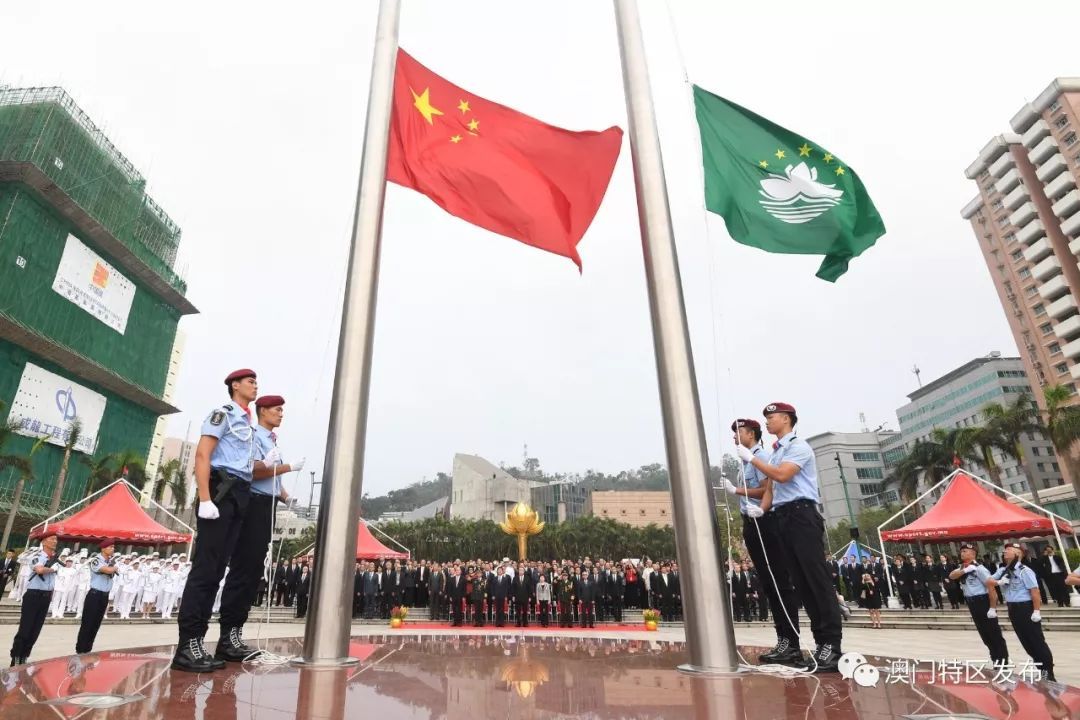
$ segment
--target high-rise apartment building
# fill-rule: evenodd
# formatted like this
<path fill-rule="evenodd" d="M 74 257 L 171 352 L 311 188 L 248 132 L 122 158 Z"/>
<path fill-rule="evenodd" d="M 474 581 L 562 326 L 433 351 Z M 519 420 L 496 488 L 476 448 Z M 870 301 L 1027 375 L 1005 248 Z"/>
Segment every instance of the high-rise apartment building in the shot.
<path fill-rule="evenodd" d="M 832 526 L 842 519 L 853 521 L 863 509 L 897 502 L 900 498 L 895 489 L 885 489 L 885 481 L 889 474 L 886 461 L 886 449 L 894 446 L 902 435 L 898 432 L 885 430 L 856 432 L 826 432 L 810 437 L 807 441 L 815 453 L 822 513 L 828 526 Z"/>
<path fill-rule="evenodd" d="M 971 222 L 1006 314 L 1026 371 L 1034 387 L 1059 384 L 1075 389 L 1080 377 L 1080 265 L 1076 262 L 1080 247 L 1080 186 L 1080 78 L 1057 78 L 1031 103 L 1026 104 L 1011 120 L 1012 132 L 992 138 L 965 172 L 967 177 L 976 181 L 980 193 L 962 209 L 962 216 Z M 1042 392 L 1035 391 L 1035 398 L 1042 404 Z"/>

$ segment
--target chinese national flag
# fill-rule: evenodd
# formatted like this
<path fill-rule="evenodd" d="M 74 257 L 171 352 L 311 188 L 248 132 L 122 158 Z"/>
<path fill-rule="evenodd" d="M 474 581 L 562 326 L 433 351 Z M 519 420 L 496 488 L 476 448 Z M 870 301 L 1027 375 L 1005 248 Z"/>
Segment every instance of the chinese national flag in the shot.
<path fill-rule="evenodd" d="M 556 127 L 465 91 L 424 67 L 403 50 L 398 50 L 388 164 L 388 180 L 423 193 L 451 214 L 494 232 L 569 258 L 582 267 L 576 246 L 590 224 L 604 196 L 621 147 L 622 130 L 615 126 L 601 132 L 575 132 Z"/>

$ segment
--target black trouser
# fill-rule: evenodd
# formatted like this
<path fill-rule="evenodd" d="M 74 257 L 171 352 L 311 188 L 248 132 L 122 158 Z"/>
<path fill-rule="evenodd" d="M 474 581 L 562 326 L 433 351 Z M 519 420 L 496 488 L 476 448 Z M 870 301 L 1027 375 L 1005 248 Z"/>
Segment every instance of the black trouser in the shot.
<path fill-rule="evenodd" d="M 734 621 L 750 621 L 748 597 L 746 594 L 732 593 Z"/>
<path fill-rule="evenodd" d="M 308 592 L 298 592 L 296 598 L 296 618 L 305 618 L 308 606 Z"/>
<path fill-rule="evenodd" d="M 27 590 L 22 598 L 19 625 L 12 644 L 11 653 L 12 658 L 28 658 L 39 636 L 48 612 L 52 597 L 52 592 L 43 590 Z"/>
<path fill-rule="evenodd" d="M 980 637 L 990 654 L 991 661 L 997 664 L 1004 664 L 1008 662 L 1008 650 L 998 620 L 994 618 L 987 618 L 987 613 L 990 607 L 988 594 L 966 597 L 966 603 Z"/>
<path fill-rule="evenodd" d="M 934 603 L 935 609 L 943 609 L 941 594 L 941 590 L 934 590 L 930 589 L 929 593 Z"/>
<path fill-rule="evenodd" d="M 559 605 L 559 627 L 572 627 L 572 619 L 573 603 L 568 600 L 564 602 L 560 600 Z"/>
<path fill-rule="evenodd" d="M 504 599 L 493 598 L 489 603 L 489 606 L 494 605 L 494 609 L 495 627 L 502 627 L 505 625 L 507 613 L 506 612 L 506 606 L 508 601 Z"/>
<path fill-rule="evenodd" d="M 459 597 L 450 599 L 452 621 L 452 625 L 458 627 L 462 626 L 464 619 L 464 599 Z"/>
<path fill-rule="evenodd" d="M 798 602 L 791 582 L 787 559 L 780 542 L 776 527 L 777 517 L 771 512 L 756 520 L 743 516 L 743 539 L 749 555 L 758 571 L 762 588 L 772 611 L 775 631 L 778 638 L 784 638 L 797 647 L 799 638 Z"/>
<path fill-rule="evenodd" d="M 595 603 L 584 601 L 580 603 L 580 620 L 582 628 L 595 626 Z"/>
<path fill-rule="evenodd" d="M 223 588 L 219 622 L 225 632 L 234 627 L 243 627 L 248 617 L 250 609 L 257 595 L 272 534 L 276 499 L 268 495 L 251 493 L 246 514 L 242 522 L 234 551 L 229 561 L 229 571 Z"/>
<path fill-rule="evenodd" d="M 528 614 L 529 606 L 528 599 L 524 601 L 515 601 L 515 619 L 517 627 L 528 627 Z"/>
<path fill-rule="evenodd" d="M 90 653 L 92 648 L 108 605 L 108 592 L 92 589 L 86 595 L 83 609 L 83 613 L 75 649 L 76 654 Z"/>
<path fill-rule="evenodd" d="M 378 601 L 378 596 L 373 593 L 367 593 L 364 595 L 363 606 L 363 615 L 365 619 L 374 619 L 377 611 Z"/>
<path fill-rule="evenodd" d="M 403 594 L 403 604 L 407 607 L 415 607 L 416 592 L 416 588 L 405 586 Z"/>
<path fill-rule="evenodd" d="M 549 627 L 550 601 L 543 600 L 539 602 L 539 621 L 542 627 Z"/>
<path fill-rule="evenodd" d="M 1069 607 L 1069 591 L 1064 581 L 1065 577 L 1063 573 L 1053 573 L 1046 576 L 1046 584 L 1053 600 L 1061 607 Z"/>
<path fill-rule="evenodd" d="M 279 583 L 274 587 L 273 602 L 274 607 L 283 605 L 284 599 L 286 592 L 286 587 L 283 583 Z"/>
<path fill-rule="evenodd" d="M 839 607 L 828 570 L 824 562 L 824 522 L 814 502 L 807 500 L 800 500 L 787 503 L 775 508 L 778 535 L 783 554 L 790 560 L 788 566 L 798 598 L 810 621 L 812 633 L 817 645 L 831 644 L 833 652 L 840 652 L 842 637 L 842 624 Z"/>
<path fill-rule="evenodd" d="M 179 640 L 181 645 L 193 638 L 203 638 L 207 631 L 217 591 L 237 544 L 248 508 L 250 496 L 250 484 L 238 478 L 228 493 L 216 504 L 220 514 L 219 518 L 211 520 L 196 517 L 196 536 L 191 569 L 183 594 L 178 614 Z M 215 473 L 211 473 L 210 496 L 214 498 L 220 484 Z M 264 553 L 266 548 L 265 542 L 261 548 Z"/>
<path fill-rule="evenodd" d="M 473 625 L 479 627 L 484 626 L 484 607 L 482 601 L 473 601 L 472 605 L 473 621 Z"/>
<path fill-rule="evenodd" d="M 1045 640 L 1041 622 L 1033 622 L 1030 617 L 1035 609 L 1031 600 L 1024 602 L 1011 602 L 1007 603 L 1010 622 L 1023 648 L 1042 671 L 1046 672 L 1050 680 L 1055 680 L 1054 671 L 1054 660 L 1050 649 Z"/>
<path fill-rule="evenodd" d="M 623 599 L 621 594 L 616 593 L 612 598 L 611 606 L 610 608 L 612 613 L 613 619 L 616 623 L 622 623 L 623 603 Z"/>
<path fill-rule="evenodd" d="M 429 615 L 432 620 L 440 619 L 441 617 L 439 598 L 438 594 L 430 595 L 429 604 Z"/>

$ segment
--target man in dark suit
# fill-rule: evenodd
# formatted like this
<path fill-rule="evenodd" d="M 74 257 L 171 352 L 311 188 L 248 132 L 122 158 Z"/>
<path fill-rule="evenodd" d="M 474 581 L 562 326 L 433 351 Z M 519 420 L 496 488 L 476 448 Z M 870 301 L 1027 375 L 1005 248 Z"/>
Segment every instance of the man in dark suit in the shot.
<path fill-rule="evenodd" d="M 363 592 L 364 564 L 358 560 L 355 565 L 354 578 L 353 606 L 352 613 L 352 618 L 359 618 L 362 616 L 363 602 Z"/>
<path fill-rule="evenodd" d="M 496 628 L 505 626 L 507 607 L 511 593 L 511 580 L 505 573 L 503 565 L 499 565 L 496 574 L 488 584 L 488 595 L 489 607 L 493 607 L 494 621 Z"/>
<path fill-rule="evenodd" d="M 9 581 L 13 581 L 19 571 L 19 567 L 15 552 L 8 549 L 2 562 L 0 562 L 0 596 L 3 595 L 6 585 Z"/>
<path fill-rule="evenodd" d="M 522 562 L 517 565 L 517 571 L 511 583 L 512 588 L 511 592 L 514 603 L 515 622 L 517 627 L 527 627 L 529 612 L 533 601 L 534 585 L 531 575 L 527 570 Z"/>
<path fill-rule="evenodd" d="M 595 626 L 595 606 L 597 595 L 597 583 L 584 568 L 575 589 L 575 593 L 579 606 L 579 617 L 582 628 Z"/>
<path fill-rule="evenodd" d="M 301 569 L 294 559 L 286 572 L 286 586 L 285 605 L 292 608 L 298 584 L 301 574 Z"/>
<path fill-rule="evenodd" d="M 401 603 L 407 607 L 415 607 L 417 586 L 416 581 L 416 570 L 410 559 L 402 570 L 401 576 L 402 586 Z"/>
<path fill-rule="evenodd" d="M 363 577 L 363 608 L 364 618 L 369 619 L 375 619 L 378 608 L 380 592 L 381 576 L 377 571 L 374 563 L 368 562 Z"/>
<path fill-rule="evenodd" d="M 421 560 L 419 566 L 415 569 L 416 601 L 416 605 L 420 607 L 429 605 L 429 582 L 431 571 L 426 560 Z"/>
<path fill-rule="evenodd" d="M 281 561 L 278 565 L 272 578 L 273 586 L 273 605 L 278 606 L 282 606 L 285 601 L 288 566 L 285 561 Z"/>
<path fill-rule="evenodd" d="M 393 603 L 395 575 L 391 561 L 386 561 L 384 565 L 380 580 L 380 614 L 383 619 L 388 619 Z"/>
<path fill-rule="evenodd" d="M 423 585 L 418 584 L 418 588 L 423 588 L 423 596 L 427 601 L 429 609 L 429 615 L 432 620 L 437 620 L 442 618 L 440 599 L 444 590 L 443 582 L 444 577 L 439 568 L 439 564 L 433 562 L 430 567 L 422 567 L 424 579 Z"/>
<path fill-rule="evenodd" d="M 840 569 L 838 564 L 834 558 L 830 554 L 826 553 L 824 558 L 828 574 L 837 593 L 840 593 Z"/>
<path fill-rule="evenodd" d="M 449 598 L 451 623 L 453 627 L 458 627 L 462 626 L 464 617 L 464 605 L 466 594 L 466 588 L 465 581 L 461 576 L 459 566 L 454 566 L 447 585 L 446 596 Z"/>
<path fill-rule="evenodd" d="M 1061 607 L 1069 607 L 1068 589 L 1065 584 L 1066 571 L 1064 562 L 1056 554 L 1055 549 L 1051 546 L 1047 546 L 1044 550 L 1043 555 L 1035 561 L 1035 568 L 1037 576 L 1045 583 L 1049 596 Z"/>
<path fill-rule="evenodd" d="M 308 566 L 304 564 L 301 569 L 295 585 L 296 613 L 296 618 L 304 618 L 306 615 L 310 586 L 310 574 L 308 570 Z"/>
<path fill-rule="evenodd" d="M 674 612 L 675 582 L 670 573 L 670 567 L 669 563 L 663 563 L 659 574 L 654 574 L 651 580 L 651 586 L 661 613 L 662 620 L 669 622 L 674 621 Z"/>
<path fill-rule="evenodd" d="M 748 604 L 750 588 L 750 580 L 747 566 L 734 564 L 729 574 L 732 597 L 733 612 L 735 621 L 750 621 Z"/>

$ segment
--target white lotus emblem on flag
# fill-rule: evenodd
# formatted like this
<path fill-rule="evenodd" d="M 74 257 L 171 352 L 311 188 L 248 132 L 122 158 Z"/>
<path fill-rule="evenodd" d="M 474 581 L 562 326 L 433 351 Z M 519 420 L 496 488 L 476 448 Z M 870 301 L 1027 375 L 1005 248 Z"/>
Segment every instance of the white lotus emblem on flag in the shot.
<path fill-rule="evenodd" d="M 803 161 L 795 166 L 787 165 L 784 176 L 770 173 L 769 178 L 760 181 L 763 199 L 759 201 L 766 211 L 776 219 L 792 224 L 801 224 L 814 219 L 838 204 L 844 191 L 836 189 L 834 185 L 828 185 L 818 182 L 816 168 L 809 168 Z"/>

